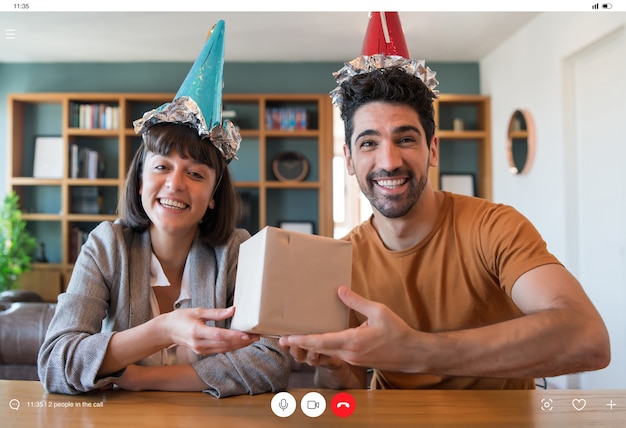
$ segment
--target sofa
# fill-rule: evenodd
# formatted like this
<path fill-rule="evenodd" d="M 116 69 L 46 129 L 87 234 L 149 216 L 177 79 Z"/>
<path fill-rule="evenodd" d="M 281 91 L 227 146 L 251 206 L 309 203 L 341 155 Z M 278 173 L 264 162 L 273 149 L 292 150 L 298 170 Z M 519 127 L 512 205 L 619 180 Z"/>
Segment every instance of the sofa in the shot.
<path fill-rule="evenodd" d="M 38 380 L 37 367 L 37 357 L 39 348 L 44 339 L 47 329 L 55 310 L 56 304 L 43 302 L 39 296 L 33 293 L 21 292 L 4 292 L 0 297 L 0 379 Z"/>
<path fill-rule="evenodd" d="M 38 380 L 37 365 L 37 355 L 56 307 L 55 303 L 44 302 L 36 293 L 21 291 L 11 291 L 0 294 L 0 379 L 25 380 Z M 313 388 L 313 378 L 314 370 L 306 364 L 299 364 L 292 360 L 292 367 L 288 388 Z"/>

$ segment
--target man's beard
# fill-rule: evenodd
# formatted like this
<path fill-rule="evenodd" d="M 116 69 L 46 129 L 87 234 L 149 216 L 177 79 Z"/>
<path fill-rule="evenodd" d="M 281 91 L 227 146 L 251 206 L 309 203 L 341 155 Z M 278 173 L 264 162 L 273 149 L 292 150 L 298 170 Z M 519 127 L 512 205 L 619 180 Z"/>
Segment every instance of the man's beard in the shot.
<path fill-rule="evenodd" d="M 383 171 L 383 174 L 379 173 L 369 173 L 364 184 L 358 180 L 361 191 L 373 207 L 385 217 L 390 218 L 398 218 L 404 216 L 413 208 L 421 196 L 427 183 L 428 179 L 427 175 L 421 176 L 419 180 L 415 180 L 415 176 L 410 171 L 408 178 L 409 188 L 407 192 L 400 195 L 390 196 L 384 196 L 376 193 L 375 186 L 373 179 L 390 178 L 400 175 L 398 170 L 390 172 Z M 401 175 L 407 176 L 403 171 Z"/>

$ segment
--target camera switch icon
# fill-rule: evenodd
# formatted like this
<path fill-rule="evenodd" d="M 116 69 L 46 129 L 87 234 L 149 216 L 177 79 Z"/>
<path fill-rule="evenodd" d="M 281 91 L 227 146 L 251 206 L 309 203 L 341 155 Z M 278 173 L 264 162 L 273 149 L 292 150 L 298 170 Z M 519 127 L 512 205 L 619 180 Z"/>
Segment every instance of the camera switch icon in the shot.
<path fill-rule="evenodd" d="M 541 400 L 541 410 L 544 411 L 549 411 L 553 410 L 553 400 L 550 398 L 547 399 L 543 398 Z"/>

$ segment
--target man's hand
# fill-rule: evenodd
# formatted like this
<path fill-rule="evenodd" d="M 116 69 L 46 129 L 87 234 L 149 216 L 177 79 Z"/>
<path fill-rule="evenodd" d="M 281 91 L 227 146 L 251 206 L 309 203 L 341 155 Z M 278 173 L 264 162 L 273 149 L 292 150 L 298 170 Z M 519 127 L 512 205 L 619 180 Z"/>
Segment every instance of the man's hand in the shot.
<path fill-rule="evenodd" d="M 412 329 L 385 305 L 363 298 L 346 287 L 341 286 L 338 291 L 339 297 L 346 306 L 367 317 L 366 321 L 358 327 L 338 332 L 319 334 L 282 336 L 278 343 L 285 348 L 289 348 L 292 355 L 296 361 L 305 362 L 310 365 L 333 369 L 339 368 L 344 360 L 351 365 L 397 371 L 407 371 L 406 351 L 415 352 L 406 348 L 406 344 L 414 342 L 408 338 L 420 333 Z"/>
<path fill-rule="evenodd" d="M 318 361 L 317 366 L 326 367 L 336 363 L 332 358 L 344 361 L 352 365 L 406 373 L 425 373 L 454 376 L 514 378 L 532 378 L 554 376 L 606 367 L 610 360 L 610 350 L 608 333 L 600 316 L 574 277 L 559 264 L 548 264 L 530 270 L 519 277 L 512 288 L 512 299 L 524 315 L 484 326 L 439 332 L 425 332 L 413 329 L 386 306 L 366 299 L 344 287 L 340 287 L 338 294 L 346 306 L 365 316 L 367 320 L 358 327 L 334 333 L 286 336 L 281 338 L 279 344 L 306 361 Z M 299 348 L 307 352 L 306 356 L 293 348 Z"/>

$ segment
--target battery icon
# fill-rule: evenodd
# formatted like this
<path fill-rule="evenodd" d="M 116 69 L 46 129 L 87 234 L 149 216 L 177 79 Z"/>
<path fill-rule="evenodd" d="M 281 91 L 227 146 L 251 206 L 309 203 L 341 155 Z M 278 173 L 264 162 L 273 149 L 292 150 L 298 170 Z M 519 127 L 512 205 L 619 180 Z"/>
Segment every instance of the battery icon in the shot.
<path fill-rule="evenodd" d="M 602 8 L 605 9 L 612 9 L 612 3 L 604 3 L 603 5 L 602 3 Z"/>

